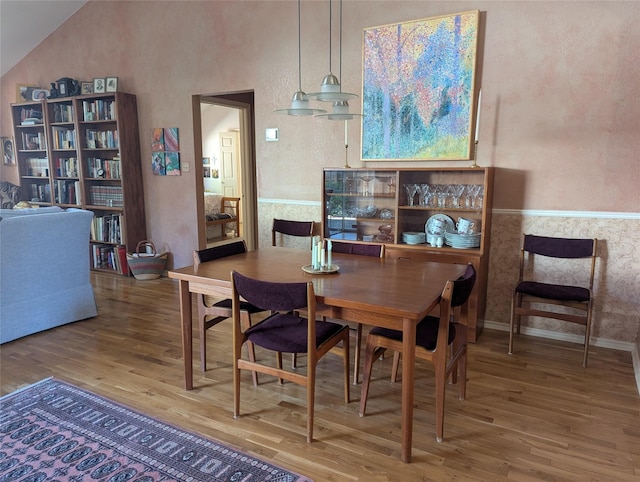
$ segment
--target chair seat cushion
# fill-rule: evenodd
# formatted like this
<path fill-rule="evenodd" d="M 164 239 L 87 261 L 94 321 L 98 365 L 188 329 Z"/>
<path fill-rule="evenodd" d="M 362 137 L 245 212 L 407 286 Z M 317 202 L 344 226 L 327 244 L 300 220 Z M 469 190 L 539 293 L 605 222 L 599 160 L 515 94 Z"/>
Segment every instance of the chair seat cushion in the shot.
<path fill-rule="evenodd" d="M 241 302 L 240 306 L 240 310 L 249 312 L 250 314 L 262 312 L 263 310 L 256 306 L 247 302 Z M 232 299 L 225 299 L 215 303 L 213 306 L 217 307 L 224 308 L 232 309 Z"/>
<path fill-rule="evenodd" d="M 516 288 L 516 292 L 526 295 L 555 300 L 570 301 L 588 301 L 590 298 L 590 293 L 588 289 L 580 287 L 551 284 L 529 281 L 523 281 L 518 284 Z"/>
<path fill-rule="evenodd" d="M 417 325 L 416 334 L 416 345 L 423 347 L 428 350 L 432 351 L 436 348 L 439 323 L 439 318 L 427 316 Z M 376 335 L 395 340 L 402 341 L 402 332 L 386 328 L 376 327 L 369 332 L 372 335 Z M 448 343 L 451 344 L 455 338 L 456 332 L 455 324 L 449 323 L 449 336 Z"/>
<path fill-rule="evenodd" d="M 287 353 L 307 353 L 307 320 L 291 313 L 277 313 L 245 331 L 248 339 L 259 346 L 275 351 Z M 318 347 L 327 340 L 346 327 L 337 323 L 322 321 L 316 321 L 316 342 Z"/>

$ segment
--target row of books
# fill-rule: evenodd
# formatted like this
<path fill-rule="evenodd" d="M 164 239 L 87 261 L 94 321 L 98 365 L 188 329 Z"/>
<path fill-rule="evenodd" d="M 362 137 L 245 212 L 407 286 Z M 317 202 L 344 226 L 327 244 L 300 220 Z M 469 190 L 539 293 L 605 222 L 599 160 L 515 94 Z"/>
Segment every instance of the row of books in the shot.
<path fill-rule="evenodd" d="M 128 274 L 128 265 L 126 255 L 126 247 L 121 245 L 120 246 L 116 246 L 100 244 L 91 244 L 91 259 L 93 269 L 102 269 L 115 271 L 119 274 Z"/>
<path fill-rule="evenodd" d="M 83 112 L 85 121 L 110 120 L 116 120 L 116 105 L 115 101 L 98 99 L 99 100 L 89 101 L 90 100 L 83 101 Z"/>
<path fill-rule="evenodd" d="M 52 127 L 52 131 L 53 149 L 76 149 L 75 130 L 62 127 L 57 127 Z"/>
<path fill-rule="evenodd" d="M 22 107 L 20 117 L 21 125 L 29 125 L 42 124 L 43 115 L 42 114 L 42 109 L 37 109 L 30 107 Z"/>
<path fill-rule="evenodd" d="M 46 146 L 46 140 L 43 132 L 32 133 L 28 132 L 22 132 L 21 137 L 22 142 L 23 150 L 45 150 Z"/>
<path fill-rule="evenodd" d="M 71 177 L 75 178 L 79 177 L 78 162 L 77 158 L 73 157 L 67 158 L 57 158 L 54 160 L 55 166 L 55 177 Z"/>
<path fill-rule="evenodd" d="M 59 122 L 70 123 L 74 121 L 73 105 L 69 104 L 60 104 L 58 103 L 53 105 L 53 122 Z"/>
<path fill-rule="evenodd" d="M 86 147 L 90 149 L 117 149 L 119 145 L 118 133 L 117 130 L 107 131 L 99 131 L 90 129 L 86 129 Z"/>
<path fill-rule="evenodd" d="M 33 201 L 46 202 L 51 202 L 51 193 L 49 184 L 34 184 L 27 184 L 26 187 L 29 196 L 29 200 Z"/>
<path fill-rule="evenodd" d="M 49 175 L 49 166 L 47 158 L 27 158 L 24 163 L 26 170 L 25 175 L 29 176 L 48 177 Z"/>
<path fill-rule="evenodd" d="M 121 162 L 119 158 L 110 159 L 88 158 L 87 161 L 88 173 L 88 177 L 95 178 L 101 177 L 107 179 L 121 179 Z"/>
<path fill-rule="evenodd" d="M 91 238 L 93 241 L 104 242 L 115 244 L 121 244 L 125 243 L 124 234 L 122 228 L 124 224 L 122 214 L 113 214 L 111 215 L 95 216 L 92 222 L 91 229 Z"/>
<path fill-rule="evenodd" d="M 89 188 L 89 201 L 91 205 L 99 206 L 118 207 L 123 207 L 123 192 L 121 186 L 114 186 L 92 185 Z"/>
<path fill-rule="evenodd" d="M 56 202 L 60 204 L 73 204 L 78 205 L 82 204 L 81 187 L 79 181 L 60 180 L 56 180 L 54 185 Z"/>

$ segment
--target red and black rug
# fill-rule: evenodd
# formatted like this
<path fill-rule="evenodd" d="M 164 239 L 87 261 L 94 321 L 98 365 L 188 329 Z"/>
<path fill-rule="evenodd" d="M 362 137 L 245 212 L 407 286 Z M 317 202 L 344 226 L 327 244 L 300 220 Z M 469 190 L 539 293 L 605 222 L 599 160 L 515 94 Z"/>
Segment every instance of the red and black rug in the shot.
<path fill-rule="evenodd" d="M 0 405 L 0 481 L 38 482 L 43 481 L 102 481 L 106 482 L 199 481 L 244 481 L 313 482 L 307 478 L 201 436 L 179 429 L 92 393 L 54 379 L 47 379 L 1 398 Z"/>

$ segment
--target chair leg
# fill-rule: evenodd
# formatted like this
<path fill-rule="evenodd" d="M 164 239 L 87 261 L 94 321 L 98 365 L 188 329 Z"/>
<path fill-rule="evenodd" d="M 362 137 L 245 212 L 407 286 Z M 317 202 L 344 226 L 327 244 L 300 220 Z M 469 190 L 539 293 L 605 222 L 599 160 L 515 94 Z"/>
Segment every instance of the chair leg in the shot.
<path fill-rule="evenodd" d="M 513 354 L 514 329 L 514 324 L 516 320 L 516 316 L 515 312 L 516 308 L 520 306 L 520 294 L 514 293 L 511 304 L 511 312 L 509 328 L 509 341 L 508 354 Z M 517 315 L 518 334 L 519 333 L 520 321 Z"/>
<path fill-rule="evenodd" d="M 296 369 L 297 367 L 297 355 L 298 354 L 294 353 L 292 355 L 292 363 L 291 367 L 292 369 Z"/>
<path fill-rule="evenodd" d="M 400 352 L 396 351 L 395 350 L 394 355 L 392 368 L 391 375 L 391 383 L 396 383 L 397 379 L 397 375 L 399 367 L 400 357 Z"/>
<path fill-rule="evenodd" d="M 443 438 L 444 411 L 445 393 L 446 378 L 447 378 L 445 366 L 437 366 L 434 359 L 435 377 L 436 401 L 436 442 L 442 442 Z M 446 363 L 445 359 L 442 363 Z"/>
<path fill-rule="evenodd" d="M 365 352 L 364 369 L 359 410 L 359 416 L 363 418 L 365 414 L 369 388 L 372 369 L 373 364 L 375 361 L 385 350 L 384 348 L 380 348 L 376 349 L 374 342 L 367 341 Z"/>
<path fill-rule="evenodd" d="M 206 372 L 206 339 L 205 318 L 204 314 L 198 313 L 198 329 L 199 333 L 200 355 L 200 363 L 202 372 Z M 201 294 L 197 296 L 202 296 Z"/>
<path fill-rule="evenodd" d="M 459 370 L 460 377 L 459 398 L 461 400 L 465 400 L 466 396 L 467 369 L 467 347 L 465 346 L 462 354 L 459 360 L 457 365 Z"/>
<path fill-rule="evenodd" d="M 587 308 L 587 318 L 585 330 L 585 338 L 584 347 L 583 362 L 582 364 L 583 368 L 587 368 L 587 361 L 589 352 L 590 336 L 591 325 L 592 315 L 592 300 L 589 300 Z"/>
<path fill-rule="evenodd" d="M 361 344 L 362 342 L 362 324 L 358 322 L 356 329 L 356 336 L 355 349 L 354 360 L 353 383 L 354 385 L 359 383 L 360 373 Z"/>
<path fill-rule="evenodd" d="M 307 443 L 311 443 L 313 440 L 313 431 L 314 419 L 315 389 L 316 365 L 310 364 L 307 368 L 307 378 L 306 382 L 307 394 Z"/>
<path fill-rule="evenodd" d="M 242 329 L 245 331 L 251 327 L 251 321 L 249 312 L 245 311 L 241 311 L 240 315 L 241 319 Z M 247 341 L 247 347 L 248 357 L 250 361 L 254 362 L 256 361 L 255 352 L 255 347 L 252 341 Z M 253 371 L 252 376 L 254 386 L 257 386 L 259 382 L 257 372 Z"/>
<path fill-rule="evenodd" d="M 344 399 L 346 404 L 350 403 L 350 382 L 349 378 L 350 374 L 349 366 L 350 360 L 350 349 L 349 345 L 350 331 L 348 327 L 344 331 L 343 346 L 343 356 L 344 378 Z"/>

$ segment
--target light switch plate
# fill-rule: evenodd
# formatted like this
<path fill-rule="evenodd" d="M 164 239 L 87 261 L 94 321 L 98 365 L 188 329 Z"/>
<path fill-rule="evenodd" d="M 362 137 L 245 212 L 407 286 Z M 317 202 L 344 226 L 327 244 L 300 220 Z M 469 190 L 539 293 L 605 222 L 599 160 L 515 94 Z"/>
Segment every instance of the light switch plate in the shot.
<path fill-rule="evenodd" d="M 266 141 L 278 141 L 278 129 L 276 128 L 266 128 L 265 131 L 265 137 Z"/>

